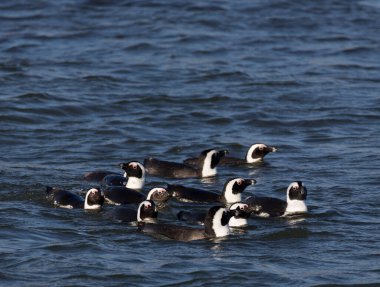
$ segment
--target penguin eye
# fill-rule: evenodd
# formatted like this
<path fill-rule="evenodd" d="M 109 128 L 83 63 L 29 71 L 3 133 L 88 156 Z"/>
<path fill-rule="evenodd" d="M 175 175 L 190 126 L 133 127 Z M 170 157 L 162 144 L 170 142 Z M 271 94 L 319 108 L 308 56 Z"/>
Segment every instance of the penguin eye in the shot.
<path fill-rule="evenodd" d="M 238 180 L 237 183 L 238 185 L 242 185 L 243 181 L 242 180 Z"/>
<path fill-rule="evenodd" d="M 265 149 L 263 148 L 265 147 L 261 146 L 259 148 L 261 151 Z"/>

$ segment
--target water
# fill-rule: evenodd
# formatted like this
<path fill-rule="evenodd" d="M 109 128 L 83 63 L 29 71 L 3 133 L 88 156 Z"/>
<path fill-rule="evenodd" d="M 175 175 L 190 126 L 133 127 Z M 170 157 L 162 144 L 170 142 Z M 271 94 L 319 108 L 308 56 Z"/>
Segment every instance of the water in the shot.
<path fill-rule="evenodd" d="M 310 286 L 329 284 L 380 284 L 379 184 L 380 138 L 380 37 L 380 6 L 378 1 L 311 1 L 307 3 L 290 1 L 192 1 L 188 3 L 180 1 L 32 1 L 20 0 L 0 3 L 0 182 L 1 286 L 121 286 L 209 286 L 213 285 Z M 175 181 L 192 187 L 221 188 L 227 178 L 234 176 L 253 177 L 259 182 L 244 192 L 245 196 L 256 194 L 285 198 L 285 189 L 292 180 L 302 180 L 308 189 L 309 215 L 295 219 L 250 219 L 250 227 L 243 232 L 221 240 L 184 243 L 153 238 L 136 232 L 136 228 L 106 220 L 103 212 L 97 213 L 54 208 L 44 197 L 44 185 L 54 185 L 78 192 L 91 186 L 81 178 L 85 172 L 97 169 L 118 170 L 117 163 L 152 156 L 178 161 L 211 147 L 226 148 L 232 153 L 243 156 L 249 146 L 256 141 L 278 146 L 279 152 L 267 156 L 264 163 L 251 167 L 220 168 L 218 177 L 213 181 L 187 180 Z M 176 222 L 174 215 L 180 208 L 189 208 L 173 201 L 170 208 L 161 213 L 162 220 Z M 170 182 L 148 176 L 147 187 Z"/>

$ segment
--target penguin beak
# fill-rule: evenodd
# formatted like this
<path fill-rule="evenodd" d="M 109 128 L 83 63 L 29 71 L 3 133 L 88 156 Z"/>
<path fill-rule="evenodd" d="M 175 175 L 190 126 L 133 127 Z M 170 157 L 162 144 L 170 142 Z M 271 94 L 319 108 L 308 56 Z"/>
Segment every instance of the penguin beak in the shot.
<path fill-rule="evenodd" d="M 166 188 L 165 188 L 170 197 L 172 197 L 174 192 L 174 190 L 173 190 L 171 185 L 169 184 L 167 184 Z"/>
<path fill-rule="evenodd" d="M 227 154 L 228 154 L 228 150 L 219 150 L 217 154 L 218 158 L 222 158 L 223 157 Z"/>
<path fill-rule="evenodd" d="M 250 213 L 253 213 L 257 215 L 260 214 L 261 210 L 262 212 L 262 207 L 258 205 L 249 205 L 249 209 Z"/>
<path fill-rule="evenodd" d="M 254 185 L 258 182 L 254 179 L 245 179 L 245 182 L 249 184 L 250 185 Z"/>
<path fill-rule="evenodd" d="M 302 200 L 305 200 L 307 196 L 307 191 L 306 187 L 302 186 L 300 190 L 300 195 Z"/>
<path fill-rule="evenodd" d="M 268 147 L 268 152 L 277 152 L 278 149 L 275 147 Z"/>
<path fill-rule="evenodd" d="M 122 169 L 124 169 L 126 166 L 126 164 L 124 163 L 119 163 L 118 166 Z"/>

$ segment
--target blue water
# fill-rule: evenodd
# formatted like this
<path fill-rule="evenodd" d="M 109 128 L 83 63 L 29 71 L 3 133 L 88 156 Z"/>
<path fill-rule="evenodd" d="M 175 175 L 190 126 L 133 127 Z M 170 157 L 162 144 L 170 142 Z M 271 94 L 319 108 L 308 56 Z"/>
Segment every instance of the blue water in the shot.
<path fill-rule="evenodd" d="M 18 1 L 0 2 L 0 284 L 6 286 L 205 286 L 236 284 L 246 286 L 296 286 L 380 284 L 380 193 L 380 5 L 378 1 L 210 1 L 165 1 L 161 0 L 123 1 Z M 103 214 L 114 207 L 108 205 L 99 213 L 54 208 L 44 195 L 44 185 L 53 185 L 80 192 L 92 185 L 82 179 L 84 173 L 98 168 L 119 172 L 117 163 L 153 156 L 168 160 L 180 161 L 210 147 L 225 148 L 232 154 L 243 156 L 250 144 L 262 142 L 278 147 L 278 152 L 268 155 L 263 163 L 245 167 L 220 167 L 216 180 L 206 181 L 195 179 L 171 181 L 148 176 L 147 187 L 175 182 L 194 187 L 221 190 L 226 179 L 235 176 L 256 178 L 257 184 L 244 192 L 243 197 L 254 194 L 285 198 L 285 191 L 290 182 L 301 179 L 307 187 L 309 215 L 295 219 L 250 219 L 247 230 L 222 240 L 204 240 L 188 243 L 159 239 L 138 233 L 135 227 L 110 221 Z M 170 200 L 169 207 L 158 216 L 164 221 L 177 223 L 175 215 L 180 208 L 190 208 Z"/>

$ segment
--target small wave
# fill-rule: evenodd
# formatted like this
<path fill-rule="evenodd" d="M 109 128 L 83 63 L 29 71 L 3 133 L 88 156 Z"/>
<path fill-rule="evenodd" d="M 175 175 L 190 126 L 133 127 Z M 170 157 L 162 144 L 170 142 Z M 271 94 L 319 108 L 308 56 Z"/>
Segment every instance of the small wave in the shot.
<path fill-rule="evenodd" d="M 42 19 L 46 18 L 45 16 L 40 13 L 40 11 L 33 11 L 31 8 L 29 12 L 24 12 L 28 10 L 25 10 L 14 13 L 4 14 L 0 15 L 0 20 L 6 21 L 13 20 L 11 21 L 19 20 L 17 21 L 26 20 L 31 20 Z M 12 9 L 12 7 L 9 8 Z"/>
<path fill-rule="evenodd" d="M 378 66 L 370 64 L 362 63 L 338 63 L 336 64 L 332 64 L 331 67 L 334 68 L 345 70 L 364 69 L 362 70 L 372 71 L 376 71 L 380 68 Z M 379 81 L 379 79 L 376 80 Z"/>
<path fill-rule="evenodd" d="M 289 228 L 287 229 L 263 235 L 262 239 L 270 241 L 277 240 L 287 239 L 298 238 L 305 238 L 310 237 L 311 233 L 308 229 L 304 228 Z"/>
<path fill-rule="evenodd" d="M 83 77 L 84 80 L 92 82 L 92 81 L 97 82 L 121 82 L 121 80 L 113 76 L 103 75 L 88 75 Z"/>
<path fill-rule="evenodd" d="M 0 70 L 2 70 L 8 72 L 23 72 L 24 68 L 30 66 L 30 62 L 27 60 L 11 60 L 4 62 L 0 63 Z"/>
<path fill-rule="evenodd" d="M 55 94 L 47 93 L 36 93 L 30 92 L 28 93 L 21 94 L 13 97 L 11 98 L 18 104 L 22 104 L 22 106 L 33 107 L 31 106 L 36 106 L 40 107 L 42 103 L 43 104 L 51 104 L 55 102 L 58 103 L 66 102 L 67 100 L 66 98 L 59 96 Z M 21 112 L 25 111 L 24 110 L 15 108 L 17 110 Z"/>
<path fill-rule="evenodd" d="M 124 49 L 125 51 L 142 52 L 151 51 L 155 51 L 159 50 L 159 47 L 156 46 L 149 43 L 148 43 L 142 42 L 144 43 L 140 43 L 134 44 L 129 46 Z"/>
<path fill-rule="evenodd" d="M 366 0 L 359 2 L 360 5 L 367 6 L 371 8 L 380 9 L 380 2 L 377 0 Z"/>
<path fill-rule="evenodd" d="M 342 34 L 338 34 L 334 35 L 331 35 L 319 37 L 316 38 L 316 41 L 321 42 L 330 42 L 328 43 L 335 42 L 347 42 L 352 40 L 351 38 L 346 35 Z"/>
<path fill-rule="evenodd" d="M 204 55 L 204 56 L 211 55 L 214 57 L 217 55 L 219 55 L 219 56 L 227 52 L 228 51 L 224 48 L 222 47 L 220 48 L 204 50 L 196 50 L 192 52 L 195 56 L 199 56 Z"/>
<path fill-rule="evenodd" d="M 16 100 L 17 99 L 24 101 L 29 101 L 27 100 L 42 102 L 46 100 L 51 100 L 53 96 L 53 95 L 46 93 L 27 93 L 23 94 L 16 96 Z"/>
<path fill-rule="evenodd" d="M 41 31 L 30 32 L 24 35 L 25 38 L 29 39 L 33 39 L 43 41 L 60 39 L 61 40 L 78 39 L 82 39 L 87 36 L 89 36 L 92 32 L 88 31 L 84 31 L 66 32 L 58 32 L 54 30 L 53 30 L 49 32 L 39 32 Z"/>
<path fill-rule="evenodd" d="M 342 53 L 345 54 L 357 54 L 374 53 L 376 50 L 376 48 L 371 46 L 353 46 L 355 47 L 351 47 L 340 49 L 329 54 L 332 55 L 338 55 Z"/>
<path fill-rule="evenodd" d="M 25 50 L 30 49 L 38 47 L 40 45 L 34 44 L 15 44 L 17 45 L 13 45 L 10 47 L 5 49 L 4 51 L 10 53 L 17 53 L 27 51 Z"/>
<path fill-rule="evenodd" d="M 0 121 L 3 124 L 7 123 L 8 124 L 40 124 L 45 122 L 46 120 L 46 118 L 40 116 L 30 115 L 20 114 L 16 115 L 14 114 L 10 114 L 8 115 L 0 115 Z M 40 113 L 35 113 L 38 114 Z"/>
<path fill-rule="evenodd" d="M 178 39 L 176 42 L 180 44 L 187 44 L 202 43 L 206 43 L 209 41 L 210 41 L 214 40 L 214 36 L 206 34 L 203 35 L 201 34 L 199 35 L 180 35 L 179 34 Z"/>
<path fill-rule="evenodd" d="M 193 4 L 189 5 L 191 6 L 186 7 L 186 10 L 192 12 L 201 12 L 205 11 L 206 12 L 213 11 L 213 13 L 221 12 L 225 12 L 227 10 L 221 5 L 215 5 L 209 4 L 206 2 L 200 2 L 198 3 L 203 3 L 202 5 L 200 4 L 197 5 Z"/>
<path fill-rule="evenodd" d="M 276 81 L 270 80 L 271 81 L 265 80 L 261 80 L 263 81 L 254 81 L 243 83 L 242 86 L 262 86 L 277 87 L 275 86 L 284 87 L 292 87 L 303 86 L 303 83 L 299 81 L 293 80 L 280 80 Z"/>
<path fill-rule="evenodd" d="M 207 120 L 206 122 L 210 124 L 220 126 L 232 124 L 234 122 L 233 119 L 224 117 L 214 117 L 212 118 Z"/>
<path fill-rule="evenodd" d="M 223 80 L 228 81 L 245 80 L 250 79 L 250 76 L 246 73 L 239 71 L 224 72 L 214 71 L 211 71 L 207 72 L 203 72 L 202 75 L 194 77 L 190 77 L 190 79 L 186 81 L 186 83 L 191 84 L 202 82 L 211 81 Z"/>

